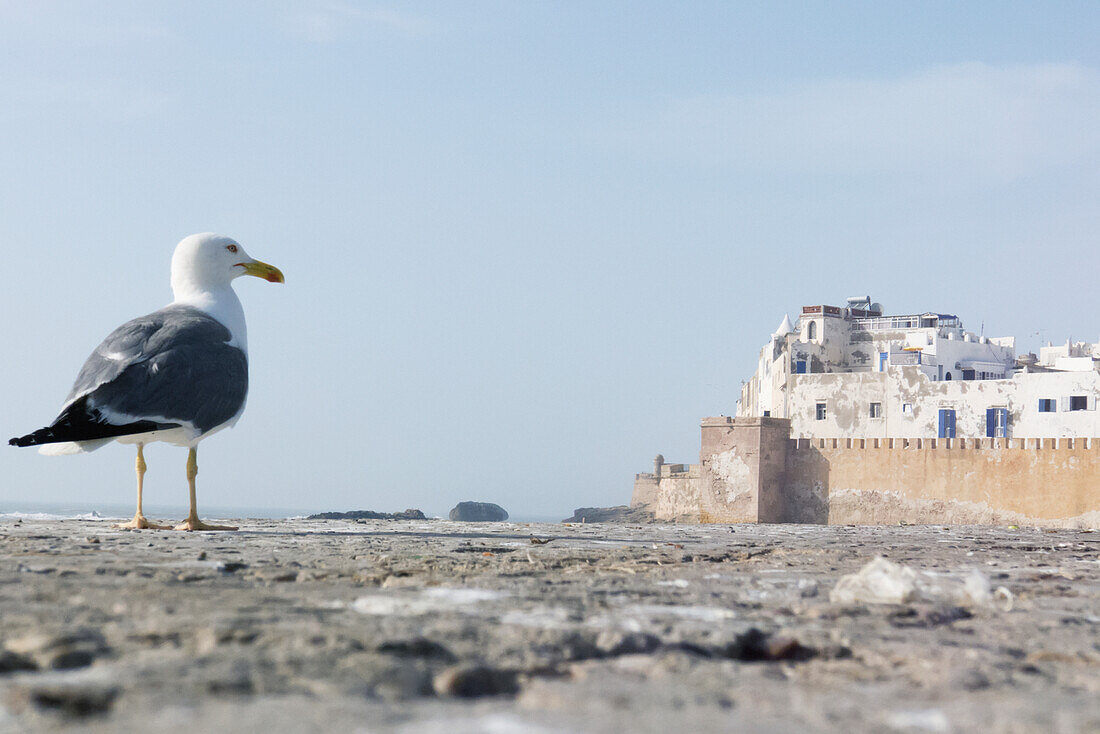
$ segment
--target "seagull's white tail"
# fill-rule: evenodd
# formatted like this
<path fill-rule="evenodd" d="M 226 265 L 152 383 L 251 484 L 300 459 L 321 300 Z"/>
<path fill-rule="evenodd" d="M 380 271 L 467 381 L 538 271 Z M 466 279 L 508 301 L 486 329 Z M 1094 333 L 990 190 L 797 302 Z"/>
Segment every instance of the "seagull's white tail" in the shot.
<path fill-rule="evenodd" d="M 113 438 L 76 442 L 61 442 L 41 445 L 38 450 L 40 454 L 51 456 L 68 455 L 91 452 L 111 442 Z"/>

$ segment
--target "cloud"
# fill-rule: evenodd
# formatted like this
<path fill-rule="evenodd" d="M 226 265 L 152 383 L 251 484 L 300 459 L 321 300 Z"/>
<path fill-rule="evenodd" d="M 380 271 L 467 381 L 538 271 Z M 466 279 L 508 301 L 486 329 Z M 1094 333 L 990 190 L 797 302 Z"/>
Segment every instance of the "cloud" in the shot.
<path fill-rule="evenodd" d="M 673 101 L 620 134 L 634 151 L 696 163 L 726 165 L 791 172 L 811 170 L 842 173 L 884 171 L 917 172 L 946 169 L 1000 179 L 1014 179 L 1047 167 L 1064 165 L 1100 152 L 1100 71 L 1073 63 L 999 67 L 977 63 L 935 67 L 899 78 L 884 80 L 833 78 L 765 94 L 690 97 Z"/>
<path fill-rule="evenodd" d="M 365 27 L 379 29 L 410 37 L 424 36 L 435 32 L 436 25 L 425 18 L 387 8 L 375 7 L 362 7 L 333 3 L 318 3 L 303 9 L 296 10 L 283 18 L 283 25 L 290 34 L 313 43 L 333 43 L 348 33 Z"/>

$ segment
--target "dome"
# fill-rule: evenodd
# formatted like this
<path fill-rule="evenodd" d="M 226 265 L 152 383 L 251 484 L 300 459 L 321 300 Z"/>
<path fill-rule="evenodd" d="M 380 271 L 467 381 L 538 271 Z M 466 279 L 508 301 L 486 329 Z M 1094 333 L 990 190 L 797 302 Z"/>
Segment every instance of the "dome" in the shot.
<path fill-rule="evenodd" d="M 777 337 L 781 337 L 794 332 L 794 329 L 788 315 L 785 314 L 783 319 L 773 336 Z"/>

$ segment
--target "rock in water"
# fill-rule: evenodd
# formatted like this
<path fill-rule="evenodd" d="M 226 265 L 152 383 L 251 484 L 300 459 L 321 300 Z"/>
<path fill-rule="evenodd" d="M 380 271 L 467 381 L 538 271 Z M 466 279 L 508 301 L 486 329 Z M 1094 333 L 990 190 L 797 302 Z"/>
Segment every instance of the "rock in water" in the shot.
<path fill-rule="evenodd" d="M 656 521 L 654 513 L 645 509 L 623 505 L 611 507 L 598 507 L 576 508 L 573 516 L 562 521 L 568 523 L 621 523 L 642 524 L 651 523 Z"/>
<path fill-rule="evenodd" d="M 422 520 L 427 519 L 421 510 L 409 508 L 402 512 L 394 513 L 377 512 L 368 510 L 357 510 L 345 512 L 325 512 L 307 516 L 307 520 L 330 520 L 334 519 L 355 520 L 365 519 L 388 520 Z"/>
<path fill-rule="evenodd" d="M 458 504 L 449 512 L 449 519 L 453 521 L 485 522 L 506 521 L 510 515 L 501 507 L 493 503 L 465 501 Z"/>

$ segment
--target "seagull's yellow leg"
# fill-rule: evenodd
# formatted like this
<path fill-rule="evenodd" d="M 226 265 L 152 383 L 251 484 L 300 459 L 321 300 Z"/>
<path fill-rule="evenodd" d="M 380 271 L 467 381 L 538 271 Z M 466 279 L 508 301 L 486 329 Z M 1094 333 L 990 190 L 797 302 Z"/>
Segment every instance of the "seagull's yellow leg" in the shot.
<path fill-rule="evenodd" d="M 147 468 L 143 455 L 143 444 L 138 442 L 137 447 L 136 469 L 137 477 L 137 506 L 134 518 L 129 522 L 115 525 L 114 527 L 126 529 L 171 529 L 167 526 L 151 523 L 144 517 L 142 507 L 143 485 L 143 478 Z"/>
<path fill-rule="evenodd" d="M 189 487 L 190 509 L 188 518 L 174 529 L 191 531 L 200 530 L 237 530 L 238 528 L 234 526 L 212 525 L 204 523 L 198 518 L 195 483 L 198 471 L 197 462 L 197 451 L 196 447 L 190 447 L 186 469 Z"/>

